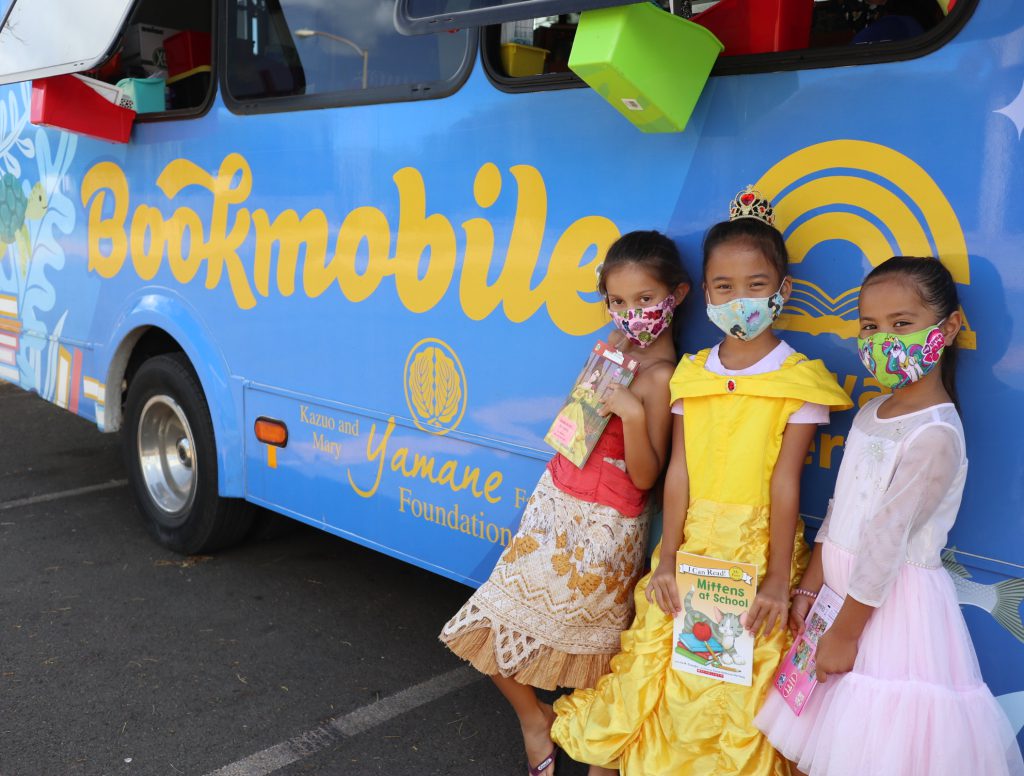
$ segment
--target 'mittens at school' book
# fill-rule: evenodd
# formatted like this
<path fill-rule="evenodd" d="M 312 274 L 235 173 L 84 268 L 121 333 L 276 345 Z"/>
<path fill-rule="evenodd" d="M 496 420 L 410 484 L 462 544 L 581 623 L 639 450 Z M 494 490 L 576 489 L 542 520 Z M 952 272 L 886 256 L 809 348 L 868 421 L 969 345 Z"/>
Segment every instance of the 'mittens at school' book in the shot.
<path fill-rule="evenodd" d="M 592 350 L 572 390 L 545 437 L 545 442 L 577 466 L 582 468 L 608 423 L 610 417 L 598 415 L 598 410 L 614 384 L 629 385 L 636 374 L 638 362 L 600 340 Z"/>
<path fill-rule="evenodd" d="M 815 654 L 818 641 L 836 619 L 844 599 L 823 584 L 807 616 L 805 630 L 796 640 L 781 662 L 774 683 L 776 689 L 796 715 L 800 715 L 817 683 Z"/>
<path fill-rule="evenodd" d="M 675 617 L 674 626 L 672 665 L 677 670 L 726 682 L 748 686 L 752 685 L 754 638 L 745 630 L 746 618 L 756 596 L 757 568 L 754 564 L 729 561 L 678 551 L 676 579 L 684 610 Z"/>

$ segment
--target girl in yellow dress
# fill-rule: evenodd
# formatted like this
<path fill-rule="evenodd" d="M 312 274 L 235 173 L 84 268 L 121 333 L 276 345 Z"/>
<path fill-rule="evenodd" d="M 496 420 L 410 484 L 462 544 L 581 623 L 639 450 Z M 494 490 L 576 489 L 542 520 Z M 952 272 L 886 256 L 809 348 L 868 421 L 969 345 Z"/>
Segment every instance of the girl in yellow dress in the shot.
<path fill-rule="evenodd" d="M 785 244 L 773 224 L 771 203 L 749 187 L 730 204 L 730 219 L 711 228 L 704 242 L 704 286 L 710 319 L 728 335 L 718 346 L 683 358 L 669 384 L 674 418 L 671 456 L 665 484 L 663 537 L 652 558 L 652 570 L 635 588 L 636 615 L 630 629 L 621 634 L 621 651 L 594 689 L 579 690 L 556 701 L 552 738 L 575 759 L 592 764 L 591 775 L 618 768 L 627 776 L 785 776 L 789 766 L 752 723 L 787 645 L 786 623 L 791 588 L 804 570 L 808 557 L 798 505 L 800 474 L 817 425 L 828 422 L 828 412 L 853 406 L 821 361 L 811 361 L 778 339 L 771 327 L 792 289 Z M 682 608 L 674 571 L 676 550 L 756 564 L 759 572 L 758 593 L 744 624 L 755 638 L 753 684 L 748 687 L 679 672 L 671 667 L 673 618 Z"/>

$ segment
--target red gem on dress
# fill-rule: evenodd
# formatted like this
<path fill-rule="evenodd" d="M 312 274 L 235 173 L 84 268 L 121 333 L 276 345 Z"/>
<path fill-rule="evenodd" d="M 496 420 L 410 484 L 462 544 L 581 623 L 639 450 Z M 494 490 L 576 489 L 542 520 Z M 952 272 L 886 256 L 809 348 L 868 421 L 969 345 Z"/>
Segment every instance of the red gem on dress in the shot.
<path fill-rule="evenodd" d="M 728 391 L 731 392 L 735 391 L 736 387 L 736 382 L 731 379 L 727 381 L 726 386 Z"/>

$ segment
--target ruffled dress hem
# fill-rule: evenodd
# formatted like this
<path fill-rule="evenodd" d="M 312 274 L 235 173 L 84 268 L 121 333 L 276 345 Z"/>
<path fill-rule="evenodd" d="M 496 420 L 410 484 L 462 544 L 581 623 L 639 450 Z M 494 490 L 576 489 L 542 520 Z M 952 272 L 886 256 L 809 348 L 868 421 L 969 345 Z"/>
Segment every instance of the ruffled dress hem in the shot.
<path fill-rule="evenodd" d="M 808 776 L 1024 776 L 1024 763 L 1008 719 L 983 681 L 951 579 L 945 570 L 903 564 L 885 602 L 874 611 L 858 641 L 857 657 L 852 672 L 832 676 L 816 687 L 798 717 L 773 688 L 754 721 L 775 748 Z M 825 584 L 841 595 L 847 593 L 855 556 L 826 538 L 822 545 Z"/>
<path fill-rule="evenodd" d="M 962 776 L 969 773 L 990 776 L 1018 776 L 1022 772 L 1013 764 L 1020 761 L 1016 741 L 997 702 L 984 684 L 966 688 L 953 688 L 921 681 L 881 679 L 854 672 L 832 678 L 833 687 L 811 696 L 806 715 L 814 701 L 819 701 L 810 718 L 796 716 L 775 692 L 771 693 L 755 722 L 781 754 L 809 776 L 860 776 L 867 772 L 875 776 Z"/>
<path fill-rule="evenodd" d="M 552 691 L 558 687 L 575 688 L 592 687 L 600 677 L 608 672 L 611 658 L 615 652 L 587 654 L 568 653 L 546 645 L 540 645 L 512 669 L 500 667 L 497 656 L 499 647 L 494 628 L 488 621 L 478 621 L 477 627 L 449 636 L 443 636 L 440 640 L 453 652 L 483 674 L 511 677 L 521 684 Z"/>

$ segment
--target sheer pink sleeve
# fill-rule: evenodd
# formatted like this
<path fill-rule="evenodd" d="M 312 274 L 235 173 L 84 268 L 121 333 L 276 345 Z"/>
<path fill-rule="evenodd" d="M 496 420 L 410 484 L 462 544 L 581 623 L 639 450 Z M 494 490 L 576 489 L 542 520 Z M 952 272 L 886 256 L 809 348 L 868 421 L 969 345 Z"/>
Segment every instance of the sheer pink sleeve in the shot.
<path fill-rule="evenodd" d="M 963 452 L 959 435 L 952 427 L 943 423 L 927 425 L 916 431 L 904 442 L 891 479 L 874 514 L 865 521 L 856 560 L 852 569 L 848 593 L 857 600 L 872 607 L 878 607 L 884 602 L 906 558 L 908 540 L 913 530 L 925 523 L 935 511 L 958 475 L 963 459 Z"/>
<path fill-rule="evenodd" d="M 826 514 L 820 527 L 815 537 L 815 542 L 823 542 L 828 536 L 828 529 L 830 522 L 834 503 L 834 499 L 829 499 L 827 506 Z"/>

